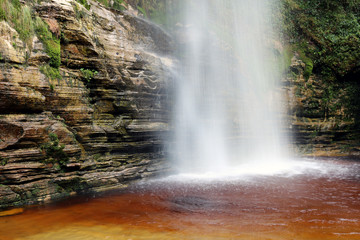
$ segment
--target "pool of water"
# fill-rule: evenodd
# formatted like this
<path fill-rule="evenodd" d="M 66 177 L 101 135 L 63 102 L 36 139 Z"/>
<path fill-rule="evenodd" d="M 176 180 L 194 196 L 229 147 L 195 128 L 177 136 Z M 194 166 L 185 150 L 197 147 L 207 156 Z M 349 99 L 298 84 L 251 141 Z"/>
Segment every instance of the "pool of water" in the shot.
<path fill-rule="evenodd" d="M 81 197 L 46 206 L 30 207 L 17 215 L 0 217 L 0 240 L 21 239 L 77 239 L 81 240 L 102 239 L 247 239 L 272 239 L 351 240 L 360 239 L 360 163 L 355 161 L 331 160 L 303 160 L 296 163 L 289 169 L 271 173 L 257 173 L 251 172 L 219 177 L 215 174 L 201 175 L 180 175 L 136 184 L 124 192 L 114 192 L 94 198 L 90 197 Z"/>

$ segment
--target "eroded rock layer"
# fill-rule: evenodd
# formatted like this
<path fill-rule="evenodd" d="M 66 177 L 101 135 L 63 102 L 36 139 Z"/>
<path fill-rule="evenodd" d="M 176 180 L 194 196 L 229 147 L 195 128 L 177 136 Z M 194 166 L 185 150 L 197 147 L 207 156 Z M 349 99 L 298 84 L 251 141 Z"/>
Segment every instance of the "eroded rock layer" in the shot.
<path fill-rule="evenodd" d="M 320 157 L 345 157 L 360 158 L 360 140 L 359 119 L 357 119 L 358 108 L 357 104 L 359 85 L 355 82 L 332 82 L 324 80 L 324 78 L 315 74 L 311 75 L 308 79 L 304 77 L 305 63 L 300 59 L 298 54 L 295 52 L 290 65 L 287 76 L 283 80 L 283 89 L 287 95 L 286 104 L 288 123 L 286 130 L 291 136 L 291 143 L 297 156 Z"/>
<path fill-rule="evenodd" d="M 97 191 L 125 186 L 132 180 L 143 178 L 165 170 L 163 143 L 162 137 L 168 132 L 169 105 L 167 90 L 172 78 L 170 70 L 172 61 L 169 57 L 171 39 L 159 28 L 126 12 L 119 12 L 107 9 L 96 2 L 91 2 L 90 11 L 73 0 L 51 0 L 32 6 L 36 13 L 49 25 L 49 29 L 61 39 L 61 64 L 59 70 L 61 78 L 54 78 L 42 73 L 50 58 L 43 43 L 35 36 L 25 43 L 14 29 L 5 21 L 0 22 L 0 194 L 0 207 L 26 204 L 60 198 L 85 190 Z"/>

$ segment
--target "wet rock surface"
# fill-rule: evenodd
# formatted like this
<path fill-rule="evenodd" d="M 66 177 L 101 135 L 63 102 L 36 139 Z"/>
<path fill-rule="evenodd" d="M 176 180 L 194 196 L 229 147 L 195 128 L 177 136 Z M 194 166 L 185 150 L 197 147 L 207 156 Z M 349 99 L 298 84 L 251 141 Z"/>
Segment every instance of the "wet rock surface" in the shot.
<path fill-rule="evenodd" d="M 330 82 L 319 76 L 312 74 L 308 80 L 304 76 L 305 64 L 299 58 L 296 53 L 292 59 L 288 75 L 283 82 L 283 90 L 285 90 L 287 98 L 288 120 L 288 130 L 292 137 L 292 144 L 297 154 L 301 156 L 334 157 L 342 156 L 359 158 L 360 154 L 360 132 L 358 124 L 355 117 L 348 114 L 354 112 L 351 96 L 355 83 L 347 83 L 348 85 L 341 82 Z"/>
<path fill-rule="evenodd" d="M 28 204 L 62 198 L 76 193 L 125 187 L 129 182 L 153 175 L 167 169 L 164 159 L 163 141 L 162 137 L 168 132 L 169 104 L 167 89 L 173 77 L 170 71 L 172 60 L 169 56 L 171 41 L 170 37 L 158 27 L 129 13 L 106 9 L 101 4 L 93 2 L 89 11 L 73 0 L 46 1 L 33 6 L 34 11 L 49 25 L 50 32 L 61 35 L 61 64 L 59 70 L 62 79 L 52 79 L 44 75 L 40 70 L 50 59 L 43 44 L 35 35 L 26 45 L 20 38 L 17 32 L 6 22 L 0 21 L 0 207 Z M 91 78 L 85 76 L 86 71 L 94 73 Z M 62 159 L 50 151 L 63 155 Z"/>

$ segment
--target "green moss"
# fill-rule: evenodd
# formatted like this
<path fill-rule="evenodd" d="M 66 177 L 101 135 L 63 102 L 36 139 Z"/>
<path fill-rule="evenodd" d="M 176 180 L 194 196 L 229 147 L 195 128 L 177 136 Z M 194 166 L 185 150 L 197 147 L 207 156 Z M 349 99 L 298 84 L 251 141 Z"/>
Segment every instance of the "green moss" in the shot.
<path fill-rule="evenodd" d="M 45 42 L 47 53 L 48 54 L 50 58 L 49 65 L 54 68 L 59 68 L 61 64 L 61 53 L 60 40 L 58 39 L 52 39 Z"/>
<path fill-rule="evenodd" d="M 313 72 L 313 66 L 314 68 L 313 60 L 309 57 L 307 55 L 304 50 L 304 47 L 299 44 L 289 44 L 284 47 L 284 49 L 283 53 L 281 57 L 282 63 L 281 72 L 285 71 L 289 68 L 291 64 L 291 60 L 294 55 L 295 51 L 297 53 L 301 61 L 305 63 L 305 68 L 303 74 L 304 78 L 307 80 L 309 79 Z M 291 73 L 294 74 L 296 73 Z"/>
<path fill-rule="evenodd" d="M 78 5 L 75 3 L 71 4 L 73 5 L 73 8 L 75 12 L 76 18 L 78 20 L 79 20 L 85 17 L 85 15 L 86 15 L 84 10 L 83 9 L 79 9 Z"/>
<path fill-rule="evenodd" d="M 11 4 L 12 2 L 13 7 L 17 9 L 21 9 L 21 4 L 19 0 L 10 0 Z"/>
<path fill-rule="evenodd" d="M 87 10 L 90 10 L 90 6 L 91 8 L 90 4 L 88 4 L 87 0 L 77 0 L 77 2 L 78 2 L 84 6 Z"/>
<path fill-rule="evenodd" d="M 33 187 L 32 191 L 31 189 L 31 194 L 34 198 L 35 197 L 39 196 L 40 192 L 40 189 L 38 185 L 36 183 Z"/>
<path fill-rule="evenodd" d="M 29 39 L 33 36 L 34 32 L 33 21 L 31 15 L 31 9 L 27 6 L 25 6 L 21 8 L 20 15 L 17 21 L 15 21 L 15 28 L 19 34 L 21 39 L 25 41 Z"/>
<path fill-rule="evenodd" d="M 107 7 L 110 7 L 110 1 L 106 0 L 97 0 L 97 1 Z"/>
<path fill-rule="evenodd" d="M 0 165 L 3 166 L 7 165 L 8 163 L 9 158 L 8 160 L 8 158 L 0 157 Z"/>
<path fill-rule="evenodd" d="M 360 68 L 360 48 L 358 47 L 360 44 L 360 0 L 354 0 L 334 1 L 336 0 L 322 1 L 292 0 L 282 0 L 283 7 L 281 10 L 283 26 L 282 27 L 284 36 L 290 41 L 295 42 L 301 42 L 303 51 L 309 59 L 313 62 L 308 64 L 307 75 L 313 66 L 314 72 L 330 79 L 342 78 L 356 69 Z"/>
<path fill-rule="evenodd" d="M 171 1 L 171 2 L 164 0 L 128 0 L 127 2 L 137 9 L 143 14 L 145 18 L 148 18 L 154 22 L 160 25 L 167 27 L 171 25 L 172 27 L 179 20 L 182 13 L 182 9 L 181 5 L 186 1 Z"/>
<path fill-rule="evenodd" d="M 49 135 L 49 139 L 50 141 L 41 145 L 41 149 L 45 152 L 47 158 L 44 162 L 44 163 L 48 163 L 59 164 L 60 166 L 61 167 L 65 165 L 69 161 L 69 157 L 67 155 L 64 151 L 65 145 L 59 143 L 59 141 L 58 136 L 54 133 L 50 133 Z"/>
<path fill-rule="evenodd" d="M 31 8 L 26 5 L 22 6 L 22 4 L 17 0 L 0 0 L 0 20 L 6 20 L 19 34 L 20 39 L 24 41 L 28 41 L 32 37 L 34 33 L 33 22 L 31 14 Z"/>
<path fill-rule="evenodd" d="M 60 37 L 60 43 L 66 44 L 65 45 L 69 43 L 69 39 L 67 38 L 63 32 L 61 32 Z"/>
<path fill-rule="evenodd" d="M 306 80 L 308 80 L 310 77 L 313 71 L 313 63 L 312 59 L 308 57 L 301 47 L 297 47 L 297 50 L 296 50 L 299 55 L 300 59 L 305 63 L 305 67 L 303 75 Z"/>
<path fill-rule="evenodd" d="M 144 16 L 145 17 L 147 18 L 147 13 L 144 8 L 140 7 L 142 6 L 137 6 L 137 8 Z"/>
<path fill-rule="evenodd" d="M 284 69 L 288 69 L 290 67 L 291 63 L 291 61 L 294 55 L 293 50 L 288 44 L 284 49 L 284 51 L 282 55 L 283 62 L 284 68 Z"/>
<path fill-rule="evenodd" d="M 102 4 L 106 7 L 122 11 L 126 9 L 127 8 L 127 4 L 126 1 L 122 0 L 98 0 L 96 1 Z M 76 13 L 77 19 L 83 18 L 84 16 L 84 14 L 78 7 L 74 6 L 74 9 Z M 87 1 L 88 0 L 75 0 L 84 6 L 87 10 L 90 10 L 91 6 Z"/>
<path fill-rule="evenodd" d="M 65 181 L 57 182 L 57 184 L 59 187 L 59 191 L 61 191 L 67 193 L 75 192 L 79 193 L 89 188 L 89 186 L 86 182 L 86 181 L 81 178 L 75 178 Z"/>
<path fill-rule="evenodd" d="M 360 83 L 356 82 L 348 82 L 343 84 L 346 86 L 343 86 L 344 90 L 346 94 L 342 95 L 340 99 L 341 104 L 344 108 L 344 114 L 345 120 L 350 120 L 354 118 L 356 123 L 360 128 Z"/>
<path fill-rule="evenodd" d="M 0 21 L 1 21 L 5 20 L 6 22 L 7 18 L 6 13 L 4 9 L 2 8 L 0 8 Z"/>
<path fill-rule="evenodd" d="M 102 154 L 98 153 L 99 154 L 95 154 L 93 157 L 95 161 L 97 161 L 101 158 Z"/>
<path fill-rule="evenodd" d="M 277 66 L 280 73 L 282 73 L 287 72 L 291 64 L 291 61 L 294 55 L 294 51 L 292 45 L 285 45 L 283 50 L 281 53 L 276 50 L 276 54 L 274 54 L 276 57 L 276 66 Z M 295 77 L 293 78 L 296 78 L 296 74 L 292 72 L 289 72 L 289 74 L 295 74 Z"/>
<path fill-rule="evenodd" d="M 107 7 L 121 11 L 125 10 L 126 8 L 127 10 L 127 2 L 124 0 L 98 0 L 96 1 L 102 4 Z"/>
<path fill-rule="evenodd" d="M 112 7 L 112 8 L 120 11 L 124 11 L 126 8 L 126 2 L 125 4 L 124 0 L 114 0 Z"/>
<path fill-rule="evenodd" d="M 49 79 L 53 80 L 58 79 L 62 79 L 61 75 L 60 74 L 59 69 L 51 67 L 52 66 L 46 65 L 42 65 L 44 66 L 40 66 L 39 70 Z"/>
<path fill-rule="evenodd" d="M 48 26 L 40 17 L 36 17 L 35 20 L 35 31 L 37 34 L 40 40 L 44 43 L 46 51 L 50 58 L 49 65 L 54 68 L 59 68 L 59 67 L 61 63 L 61 59 L 60 52 L 61 54 L 60 40 L 56 37 L 49 31 Z"/>

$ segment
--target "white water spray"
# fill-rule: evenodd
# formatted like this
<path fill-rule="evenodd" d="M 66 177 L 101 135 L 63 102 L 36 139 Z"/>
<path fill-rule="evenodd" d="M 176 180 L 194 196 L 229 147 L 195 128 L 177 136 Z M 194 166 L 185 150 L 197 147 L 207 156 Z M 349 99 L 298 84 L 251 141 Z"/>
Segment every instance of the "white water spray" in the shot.
<path fill-rule="evenodd" d="M 224 172 L 242 165 L 255 164 L 262 168 L 261 164 L 266 163 L 266 168 L 273 165 L 285 158 L 286 152 L 283 147 L 286 143 L 286 139 L 280 131 L 281 124 L 281 102 L 279 91 L 279 77 L 276 70 L 272 48 L 276 34 L 273 31 L 271 20 L 270 0 L 198 0 L 196 1 L 187 1 L 184 19 L 185 42 L 181 49 L 182 56 L 179 81 L 177 87 L 177 96 L 175 120 L 175 146 L 174 156 L 179 171 L 200 173 L 209 172 Z"/>

